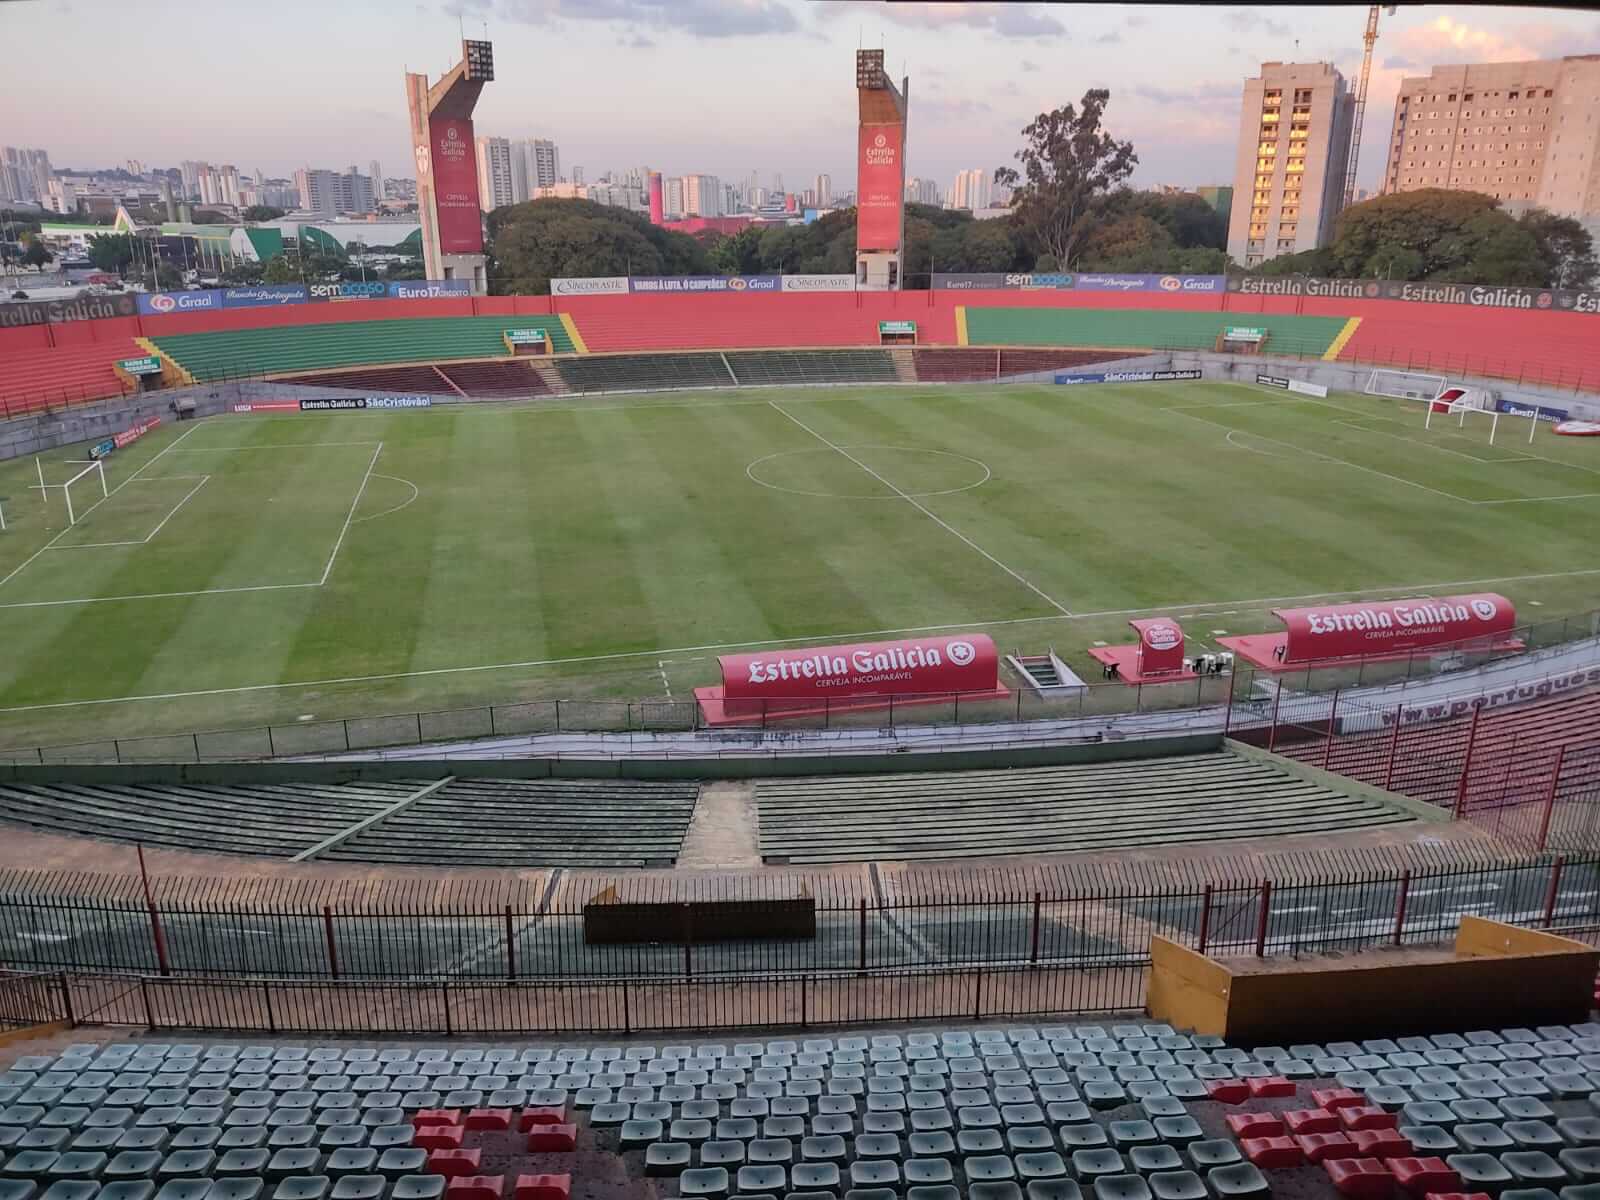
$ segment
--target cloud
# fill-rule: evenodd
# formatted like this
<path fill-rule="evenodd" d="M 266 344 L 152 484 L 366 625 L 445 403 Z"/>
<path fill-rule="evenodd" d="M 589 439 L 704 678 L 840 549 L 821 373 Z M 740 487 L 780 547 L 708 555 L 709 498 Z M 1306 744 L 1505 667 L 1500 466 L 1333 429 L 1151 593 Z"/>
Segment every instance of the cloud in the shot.
<path fill-rule="evenodd" d="M 639 27 L 666 32 L 678 32 L 697 37 L 714 38 L 792 33 L 801 28 L 793 10 L 782 0 L 504 0 L 498 15 L 524 23 L 537 25 L 572 20 L 615 22 L 633 27 L 637 38 Z"/>
<path fill-rule="evenodd" d="M 966 28 L 983 30 L 1005 38 L 1019 38 L 1066 35 L 1066 28 L 1041 5 L 954 2 L 950 3 L 835 3 L 822 5 L 816 10 L 834 16 L 846 14 L 884 18 L 904 27 L 944 31 Z"/>
<path fill-rule="evenodd" d="M 1035 72 L 1040 69 L 1038 64 L 1030 60 L 1025 59 L 1020 61 L 1019 65 L 1022 70 L 1028 72 Z"/>
<path fill-rule="evenodd" d="M 1133 96 L 1159 104 L 1199 105 L 1220 100 L 1236 100 L 1242 95 L 1242 88 L 1240 84 L 1217 82 L 1200 84 L 1192 87 L 1167 89 L 1152 85 L 1136 85 L 1126 90 Z"/>
<path fill-rule="evenodd" d="M 1418 64 L 1412 60 L 1403 56 L 1396 55 L 1384 59 L 1381 65 L 1383 70 L 1413 70 L 1418 69 Z"/>
<path fill-rule="evenodd" d="M 1228 27 L 1238 32 L 1251 33 L 1259 31 L 1275 37 L 1289 36 L 1291 29 L 1289 25 L 1269 18 L 1257 11 L 1249 10 L 1233 10 L 1223 15 L 1222 21 Z"/>
<path fill-rule="evenodd" d="M 1114 44 L 1119 43 L 1123 40 L 1120 31 L 1114 30 L 1103 34 L 1094 39 L 1096 44 Z"/>
<path fill-rule="evenodd" d="M 1575 35 L 1571 27 L 1537 22 L 1512 25 L 1502 31 L 1473 25 L 1444 15 L 1424 24 L 1403 29 L 1394 35 L 1395 42 L 1407 51 L 1409 57 L 1428 63 L 1530 60 L 1592 51 L 1600 47 L 1600 26 L 1587 36 Z"/>
<path fill-rule="evenodd" d="M 916 112 L 919 117 L 927 117 L 935 120 L 964 118 L 990 114 L 994 111 L 992 106 L 984 101 L 963 97 L 958 99 L 922 99 L 917 102 Z"/>

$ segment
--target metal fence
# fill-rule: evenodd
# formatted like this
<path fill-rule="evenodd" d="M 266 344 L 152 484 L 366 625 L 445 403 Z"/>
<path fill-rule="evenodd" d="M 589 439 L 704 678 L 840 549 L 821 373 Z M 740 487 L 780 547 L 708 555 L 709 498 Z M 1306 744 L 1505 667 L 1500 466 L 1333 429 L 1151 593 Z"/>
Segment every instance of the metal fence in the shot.
<path fill-rule="evenodd" d="M 1355 688 L 1405 689 L 1454 677 L 1501 661 L 1529 662 L 1531 652 L 1558 652 L 1578 639 L 1600 636 L 1600 610 L 1527 624 L 1492 642 L 1474 639 L 1394 656 L 1320 660 L 1301 669 L 1267 671 L 1236 660 L 1234 671 L 1176 681 L 1135 684 L 1104 682 L 1044 693 L 1021 685 L 1005 699 L 973 699 L 954 692 L 886 697 L 875 706 L 827 699 L 744 701 L 741 725 L 715 727 L 732 754 L 777 747 L 786 732 L 801 738 L 814 731 L 924 729 L 959 726 L 1001 726 L 1143 717 L 1138 733 L 1155 736 L 1213 727 L 1222 721 L 1195 721 L 1193 710 L 1224 706 L 1243 723 L 1269 718 L 1277 697 L 1295 691 L 1323 694 Z M 708 731 L 700 705 L 692 699 L 555 699 L 398 713 L 0 749 L 0 764 L 207 762 L 318 756 L 459 741 L 572 733 L 672 733 Z M 1001 730 L 994 744 L 1023 743 L 1029 735 Z M 525 747 L 507 752 L 525 757 Z"/>
<path fill-rule="evenodd" d="M 1390 942 L 1432 942 L 1451 934 L 1463 911 L 1543 928 L 1600 925 L 1599 856 L 1501 859 L 1442 851 L 1431 858 L 1383 858 L 1343 852 L 1344 871 L 1300 873 L 1313 859 L 1259 877 L 1204 877 L 1216 864 L 1146 871 L 1116 863 L 1072 886 L 1068 877 L 933 873 L 900 887 L 834 882 L 827 873 L 719 878 L 713 885 L 667 877 L 613 877 L 553 872 L 541 878 L 444 893 L 366 892 L 349 880 L 338 894 L 281 890 L 254 897 L 244 882 L 154 879 L 147 901 L 138 877 L 89 878 L 17 874 L 0 890 L 0 959 L 6 969 L 119 971 L 173 978 L 269 977 L 308 980 L 484 980 L 564 982 L 741 978 L 1053 965 L 1083 970 L 1123 970 L 1146 966 L 1151 932 L 1205 951 L 1271 954 L 1347 949 Z M 593 943 L 585 937 L 585 906 L 611 903 L 681 905 L 736 901 L 758 928 L 767 905 L 774 925 L 795 896 L 808 896 L 816 908 L 814 937 L 709 939 L 704 929 L 653 942 Z"/>
<path fill-rule="evenodd" d="M 286 1033 L 313 1032 L 420 1035 L 569 1033 L 957 1020 L 1136 1010 L 1143 1006 L 1152 932 L 1216 955 L 1278 955 L 1447 942 L 1465 911 L 1594 941 L 1600 929 L 1600 859 L 1460 863 L 1391 873 L 1239 881 L 1155 890 L 820 905 L 816 940 L 712 945 L 584 946 L 577 911 L 478 913 L 187 910 L 99 905 L 85 899 L 11 897 L 4 909 L 7 955 L 25 943 L 57 969 L 0 980 L 2 1019 Z M 85 932 L 112 927 L 119 931 L 86 947 Z M 474 948 L 466 958 L 445 962 L 463 943 Z M 227 944 L 208 955 L 204 942 Z"/>

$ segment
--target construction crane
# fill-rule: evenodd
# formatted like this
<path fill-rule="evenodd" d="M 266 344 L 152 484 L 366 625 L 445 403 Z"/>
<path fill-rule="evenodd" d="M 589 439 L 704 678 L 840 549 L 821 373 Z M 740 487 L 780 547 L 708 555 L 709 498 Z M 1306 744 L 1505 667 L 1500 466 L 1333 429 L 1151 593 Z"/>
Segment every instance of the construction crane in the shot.
<path fill-rule="evenodd" d="M 1374 47 L 1378 34 L 1379 5 L 1371 5 L 1369 10 L 1364 38 L 1365 49 L 1357 91 L 1343 200 L 1343 207 L 1349 207 L 1354 199 L 1361 141 Z M 1396 5 L 1387 5 L 1389 16 L 1394 16 Z"/>

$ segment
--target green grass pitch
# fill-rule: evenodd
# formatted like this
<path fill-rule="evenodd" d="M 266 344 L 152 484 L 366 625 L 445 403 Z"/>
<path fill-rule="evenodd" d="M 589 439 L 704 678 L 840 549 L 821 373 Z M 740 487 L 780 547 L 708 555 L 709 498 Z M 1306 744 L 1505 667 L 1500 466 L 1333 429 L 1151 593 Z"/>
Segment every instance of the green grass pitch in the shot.
<path fill-rule="evenodd" d="M 1424 424 L 1418 406 L 1348 394 L 1317 401 L 1244 385 L 1173 383 L 1066 388 L 1039 386 L 844 389 L 694 394 L 385 413 L 234 415 L 161 428 L 107 460 L 108 500 L 90 478 L 73 488 L 82 519 L 69 529 L 59 488 L 41 500 L 33 458 L 0 464 L 0 500 L 11 528 L 0 537 L 0 748 L 555 697 L 680 700 L 715 677 L 715 654 L 758 643 L 893 636 L 899 631 L 962 627 L 990 632 L 1004 650 L 1054 648 L 1088 679 L 1099 680 L 1087 647 L 1125 638 L 1131 609 L 1178 614 L 1194 640 L 1267 628 L 1275 602 L 1490 588 L 1510 594 L 1528 620 L 1588 611 L 1600 569 L 1591 523 L 1600 509 L 1600 446 L 1503 418 L 1492 446 L 1487 415 Z M 61 449 L 42 459 L 50 483 L 66 479 L 83 453 Z"/>

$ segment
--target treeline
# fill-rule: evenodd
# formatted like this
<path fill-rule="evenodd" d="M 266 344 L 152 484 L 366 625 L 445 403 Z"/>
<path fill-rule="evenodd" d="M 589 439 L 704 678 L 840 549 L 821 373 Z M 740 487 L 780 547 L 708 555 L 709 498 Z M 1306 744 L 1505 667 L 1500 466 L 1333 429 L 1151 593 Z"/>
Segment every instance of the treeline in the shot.
<path fill-rule="evenodd" d="M 1380 197 L 1348 208 L 1338 219 L 1332 244 L 1319 250 L 1273 259 L 1247 272 L 1226 255 L 1227 220 L 1198 195 L 1133 192 L 1126 183 L 1139 160 L 1130 141 L 1115 139 L 1103 126 L 1110 92 L 1094 88 L 1081 101 L 1041 114 L 1023 129 L 1016 168 L 1001 168 L 995 181 L 1013 188 L 1011 211 L 1004 217 L 976 221 L 969 213 L 906 205 L 905 287 L 927 288 L 934 272 L 1091 271 L 1135 273 L 1301 275 L 1578 288 L 1590 286 L 1600 272 L 1590 235 L 1579 222 L 1535 210 L 1513 219 L 1492 197 L 1466 192 L 1424 190 Z M 489 215 L 492 290 L 502 293 L 544 293 L 553 277 L 681 274 L 852 273 L 855 266 L 855 210 L 827 214 L 809 225 L 748 228 L 732 236 L 709 232 L 692 236 L 655 227 L 640 215 L 583 201 L 548 199 L 499 209 Z M 1249 195 L 1235 195 L 1234 204 L 1249 204 Z"/>

